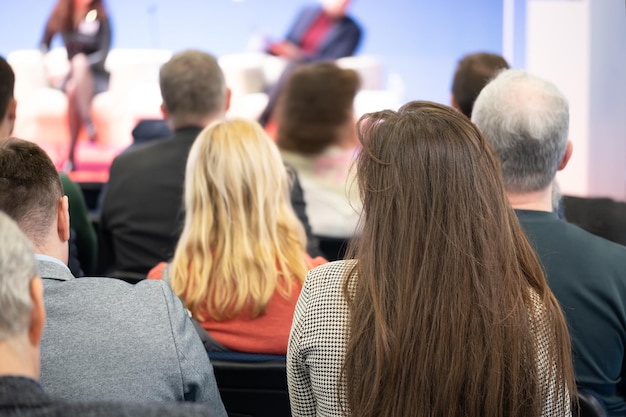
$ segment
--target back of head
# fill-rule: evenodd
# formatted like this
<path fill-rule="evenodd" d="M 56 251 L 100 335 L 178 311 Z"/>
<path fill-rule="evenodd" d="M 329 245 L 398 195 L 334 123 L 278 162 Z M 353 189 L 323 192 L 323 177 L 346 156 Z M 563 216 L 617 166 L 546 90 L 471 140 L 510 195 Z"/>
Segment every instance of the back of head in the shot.
<path fill-rule="evenodd" d="M 274 291 L 279 273 L 287 277 L 294 275 L 302 280 L 305 274 L 304 263 L 305 239 L 303 230 L 290 205 L 287 173 L 276 146 L 257 123 L 240 119 L 211 124 L 200 133 L 191 149 L 187 163 L 185 186 L 185 225 L 174 256 L 172 286 L 175 292 L 183 297 L 188 307 L 198 317 L 203 315 L 202 310 L 214 319 L 223 319 L 238 313 L 246 302 L 252 306 L 252 317 L 261 314 Z"/>
<path fill-rule="evenodd" d="M 0 307 L 0 341 L 25 333 L 28 329 L 30 322 L 30 312 L 32 308 L 32 302 L 30 294 L 30 281 L 37 276 L 37 268 L 33 249 L 30 242 L 11 218 L 4 213 L 0 211 Z"/>
<path fill-rule="evenodd" d="M 363 146 L 357 160 L 357 174 L 363 202 L 362 231 L 359 242 L 349 250 L 358 260 L 354 270 L 346 277 L 344 290 L 350 309 L 350 332 L 343 371 L 348 405 L 353 415 L 366 416 L 537 416 L 546 394 L 540 391 L 537 373 L 536 336 L 533 332 L 531 292 L 537 293 L 546 306 L 561 339 L 548 347 L 558 371 L 566 367 L 568 343 L 559 344 L 567 334 L 566 326 L 545 281 L 541 268 L 508 204 L 495 155 L 476 127 L 463 115 L 451 108 L 430 102 L 413 102 L 405 105 L 396 112 L 388 110 L 363 116 L 356 127 Z"/>
<path fill-rule="evenodd" d="M 521 70 L 508 70 L 501 73 L 482 90 L 475 103 L 472 119 L 493 147 L 501 162 L 504 181 L 507 191 L 517 193 L 525 193 L 543 190 L 552 183 L 567 148 L 569 121 L 569 111 L 567 99 L 554 84 Z"/>
<path fill-rule="evenodd" d="M 12 69 L 8 63 L 4 58 L 0 56 L 0 120 L 3 119 L 6 114 L 9 105 L 14 96 L 15 75 Z"/>
<path fill-rule="evenodd" d="M 316 154 L 321 152 L 327 147 L 341 140 L 341 128 L 352 121 L 354 99 L 359 87 L 360 82 L 357 73 L 352 70 L 339 68 L 335 63 L 325 62 L 306 65 L 297 68 L 290 76 L 279 101 L 278 115 L 279 125 L 277 136 L 277 144 L 282 149 L 304 154 Z"/>
<path fill-rule="evenodd" d="M 59 199 L 63 196 L 63 191 L 59 176 L 54 165 L 47 154 L 35 143 L 15 138 L 11 138 L 0 142 L 0 208 L 15 220 L 35 245 L 48 234 L 50 228 L 56 218 Z"/>
<path fill-rule="evenodd" d="M 160 86 L 163 102 L 172 120 L 178 124 L 219 115 L 225 110 L 226 86 L 224 76 L 215 57 L 207 53 L 196 50 L 187 50 L 176 54 L 160 68 Z"/>
<path fill-rule="evenodd" d="M 459 62 L 453 79 L 452 90 L 453 97 L 460 111 L 468 117 L 471 117 L 474 101 L 482 89 L 500 70 L 509 68 L 509 63 L 501 56 L 496 54 L 483 52 L 466 55 Z"/>

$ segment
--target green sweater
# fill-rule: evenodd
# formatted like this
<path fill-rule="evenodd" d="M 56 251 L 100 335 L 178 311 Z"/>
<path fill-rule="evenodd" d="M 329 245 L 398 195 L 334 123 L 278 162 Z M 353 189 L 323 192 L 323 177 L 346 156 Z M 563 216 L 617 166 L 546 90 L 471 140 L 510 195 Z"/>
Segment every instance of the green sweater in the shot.
<path fill-rule="evenodd" d="M 519 219 L 544 268 L 549 285 L 559 302 L 567 319 L 572 341 L 573 355 L 577 385 L 595 391 L 603 401 L 611 417 L 626 416 L 626 363 L 625 359 L 626 339 L 626 247 L 617 244 L 591 234 L 576 226 L 559 219 L 554 213 L 537 211 L 516 210 Z"/>
<path fill-rule="evenodd" d="M 60 173 L 61 182 L 63 186 L 64 192 L 68 197 L 69 204 L 70 226 L 74 231 L 76 235 L 76 245 L 78 249 L 78 258 L 83 272 L 87 275 L 91 275 L 95 272 L 97 265 L 97 256 L 98 252 L 97 245 L 97 236 L 94 227 L 90 220 L 86 203 L 82 191 L 79 186 L 75 183 L 64 173 Z"/>

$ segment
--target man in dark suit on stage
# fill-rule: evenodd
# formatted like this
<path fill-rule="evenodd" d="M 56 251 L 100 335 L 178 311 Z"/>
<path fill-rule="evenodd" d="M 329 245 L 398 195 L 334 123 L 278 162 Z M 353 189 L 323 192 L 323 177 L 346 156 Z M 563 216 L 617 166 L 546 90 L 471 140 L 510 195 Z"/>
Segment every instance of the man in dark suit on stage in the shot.
<path fill-rule="evenodd" d="M 350 0 L 327 0 L 320 6 L 312 6 L 306 7 L 301 10 L 286 37 L 283 41 L 270 44 L 267 51 L 271 54 L 283 57 L 293 61 L 306 62 L 325 60 L 331 60 L 353 55 L 361 39 L 362 30 L 355 20 L 346 13 L 350 3 Z"/>
<path fill-rule="evenodd" d="M 27 238 L 14 221 L 0 211 L 0 294 L 0 384 L 0 415 L 7 417 L 72 417 L 77 416 L 108 417 L 147 417 L 151 416 L 176 417 L 208 417 L 225 415 L 223 408 L 218 412 L 205 405 L 179 404 L 142 405 L 105 402 L 91 403 L 87 402 L 77 403 L 66 402 L 54 399 L 45 393 L 38 381 L 40 373 L 40 345 L 46 319 L 43 284 L 38 272 L 33 247 Z"/>
<path fill-rule="evenodd" d="M 259 122 L 264 126 L 269 122 L 281 91 L 291 73 L 296 66 L 307 63 L 319 61 L 332 60 L 353 55 L 358 47 L 362 37 L 362 30 L 358 23 L 346 13 L 351 0 L 326 0 L 320 5 L 308 6 L 301 10 L 284 40 L 279 42 L 270 43 L 266 50 L 267 53 L 284 58 L 289 61 L 281 76 L 274 86 L 270 86 L 268 103 L 259 118 Z"/>

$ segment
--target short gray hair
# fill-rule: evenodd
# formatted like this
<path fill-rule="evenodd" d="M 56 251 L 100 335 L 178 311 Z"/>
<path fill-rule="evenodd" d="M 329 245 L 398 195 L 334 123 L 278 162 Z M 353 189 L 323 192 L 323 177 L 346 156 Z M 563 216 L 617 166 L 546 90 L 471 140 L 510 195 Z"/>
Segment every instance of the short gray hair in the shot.
<path fill-rule="evenodd" d="M 163 102 L 167 110 L 173 118 L 206 117 L 224 110 L 226 91 L 225 78 L 216 58 L 208 53 L 196 50 L 187 50 L 176 54 L 160 68 L 160 86 Z"/>
<path fill-rule="evenodd" d="M 32 301 L 30 295 L 30 281 L 38 275 L 37 266 L 34 255 L 34 250 L 29 240 L 12 219 L 0 210 L 0 336 L 0 340 L 2 340 L 19 335 L 27 331 L 30 324 L 30 312 L 32 308 Z"/>
<path fill-rule="evenodd" d="M 492 145 L 501 162 L 503 176 L 506 189 L 510 192 L 522 193 L 538 191 L 546 188 L 553 180 L 567 148 L 569 121 L 569 108 L 567 99 L 554 84 L 521 70 L 504 70 L 481 91 L 474 105 L 472 120 Z"/>

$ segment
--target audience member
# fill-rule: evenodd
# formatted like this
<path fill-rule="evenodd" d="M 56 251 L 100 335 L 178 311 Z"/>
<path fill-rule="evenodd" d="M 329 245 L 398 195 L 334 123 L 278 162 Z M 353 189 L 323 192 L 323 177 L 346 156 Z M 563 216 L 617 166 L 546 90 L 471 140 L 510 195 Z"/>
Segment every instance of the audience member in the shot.
<path fill-rule="evenodd" d="M 556 172 L 566 167 L 572 152 L 572 146 L 568 139 L 569 112 L 567 100 L 554 84 L 520 70 L 507 70 L 499 75 L 483 89 L 475 103 L 472 119 L 494 148 L 501 161 L 505 187 L 510 201 L 530 241 L 540 258 L 550 286 L 560 303 L 567 318 L 572 338 L 576 379 L 580 388 L 594 391 L 605 404 L 610 416 L 624 416 L 626 412 L 626 364 L 625 357 L 626 335 L 626 248 L 593 235 L 558 218 L 553 211 L 553 190 Z"/>
<path fill-rule="evenodd" d="M 354 71 L 342 69 L 332 63 L 316 63 L 303 66 L 295 70 L 290 77 L 280 98 L 277 113 L 278 128 L 276 140 L 284 160 L 296 169 L 303 188 L 308 217 L 314 234 L 318 236 L 344 238 L 353 236 L 358 221 L 361 204 L 351 167 L 360 146 L 356 137 L 353 101 L 359 87 L 359 77 Z"/>
<path fill-rule="evenodd" d="M 410 102 L 396 112 L 388 110 L 363 116 L 356 127 L 364 150 L 359 154 L 357 174 L 363 201 L 362 236 L 350 250 L 357 260 L 334 262 L 309 271 L 296 308 L 287 357 L 289 391 L 293 416 L 479 416 L 483 417 L 570 416 L 569 390 L 575 390 L 566 325 L 558 304 L 547 285 L 540 266 L 506 200 L 496 158 L 476 127 L 452 108 L 429 102 Z"/>
<path fill-rule="evenodd" d="M 84 271 L 88 274 L 94 274 L 97 261 L 97 239 L 94 227 L 90 221 L 84 197 L 78 185 L 71 181 L 67 175 L 62 173 L 60 175 L 64 191 L 68 197 L 71 216 L 71 233 L 68 265 L 76 276 L 82 276 Z M 17 105 L 14 95 L 15 76 L 13 70 L 4 58 L 0 56 L 0 140 L 8 138 L 11 134 L 16 115 Z"/>
<path fill-rule="evenodd" d="M 0 294 L 0 303 L 3 307 L 0 311 L 0 401 L 1 415 L 7 417 L 64 416 L 120 417 L 157 416 L 202 416 L 207 417 L 221 415 L 206 407 L 192 404 L 178 405 L 137 405 L 114 403 L 71 403 L 55 400 L 47 395 L 38 382 L 40 370 L 40 343 L 45 321 L 42 281 L 37 272 L 37 267 L 32 246 L 26 237 L 6 214 L 0 212 L 0 286 L 3 290 Z"/>
<path fill-rule="evenodd" d="M 10 136 L 11 132 L 12 132 L 16 116 L 17 101 L 15 100 L 14 95 L 15 76 L 11 67 L 5 59 L 6 58 L 0 56 L 0 140 Z"/>
<path fill-rule="evenodd" d="M 70 135 L 70 145 L 66 169 L 72 171 L 75 167 L 75 149 L 80 131 L 84 126 L 90 139 L 95 142 L 97 136 L 96 131 L 90 115 L 91 103 L 93 96 L 108 89 L 109 74 L 105 69 L 105 61 L 109 51 L 111 42 L 111 31 L 108 17 L 103 0 L 58 0 L 47 21 L 41 43 L 42 52 L 48 51 L 55 35 L 61 34 L 70 64 L 70 70 L 66 77 L 61 80 L 59 87 L 67 94 Z"/>
<path fill-rule="evenodd" d="M 268 53 L 285 58 L 289 61 L 283 73 L 275 85 L 270 87 L 268 104 L 259 118 L 259 122 L 265 126 L 272 116 L 278 97 L 291 73 L 298 66 L 305 63 L 333 60 L 353 55 L 359 45 L 362 35 L 362 30 L 355 20 L 346 13 L 352 0 L 324 0 L 321 5 L 307 6 L 301 10 L 284 41 L 270 43 L 267 49 Z"/>
<path fill-rule="evenodd" d="M 181 231 L 183 218 L 182 201 L 185 166 L 189 150 L 200 131 L 212 122 L 223 118 L 229 105 L 230 93 L 226 86 L 223 74 L 215 58 L 204 52 L 189 50 L 176 54 L 162 66 L 160 73 L 160 85 L 163 102 L 161 108 L 165 118 L 174 132 L 171 138 L 155 141 L 128 151 L 118 156 L 112 163 L 108 185 L 104 193 L 100 224 L 102 228 L 105 264 L 108 253 L 113 256 L 114 274 L 134 273 L 143 276 L 158 263 L 170 259 Z M 293 187 L 292 192 L 292 203 L 305 227 L 309 229 L 300 187 Z"/>
<path fill-rule="evenodd" d="M 499 71 L 510 68 L 508 62 L 501 56 L 496 54 L 484 52 L 479 52 L 466 55 L 459 61 L 453 78 L 451 104 L 455 108 L 460 111 L 468 117 L 471 117 L 474 101 L 482 89 Z"/>
<path fill-rule="evenodd" d="M 218 344 L 215 348 L 257 353 L 285 354 L 295 305 L 307 270 L 312 266 L 312 259 L 307 255 L 304 231 L 289 202 L 288 175 L 275 145 L 256 122 L 239 119 L 210 125 L 201 132 L 190 151 L 186 169 L 184 199 L 186 213 L 183 231 L 171 264 L 162 263 L 152 270 L 149 278 L 164 278 Z"/>
<path fill-rule="evenodd" d="M 42 359 L 41 381 L 48 392 L 65 400 L 105 400 L 142 402 L 193 401 L 206 403 L 215 415 L 226 416 L 215 382 L 212 368 L 200 339 L 179 299 L 173 294 L 167 284 L 160 282 L 143 282 L 133 286 L 120 280 L 103 278 L 87 278 L 75 279 L 66 266 L 68 254 L 69 220 L 67 197 L 63 195 L 60 179 L 50 158 L 34 143 L 12 138 L 0 143 L 0 208 L 16 221 L 35 247 L 39 274 L 44 281 L 47 322 L 41 347 Z"/>

